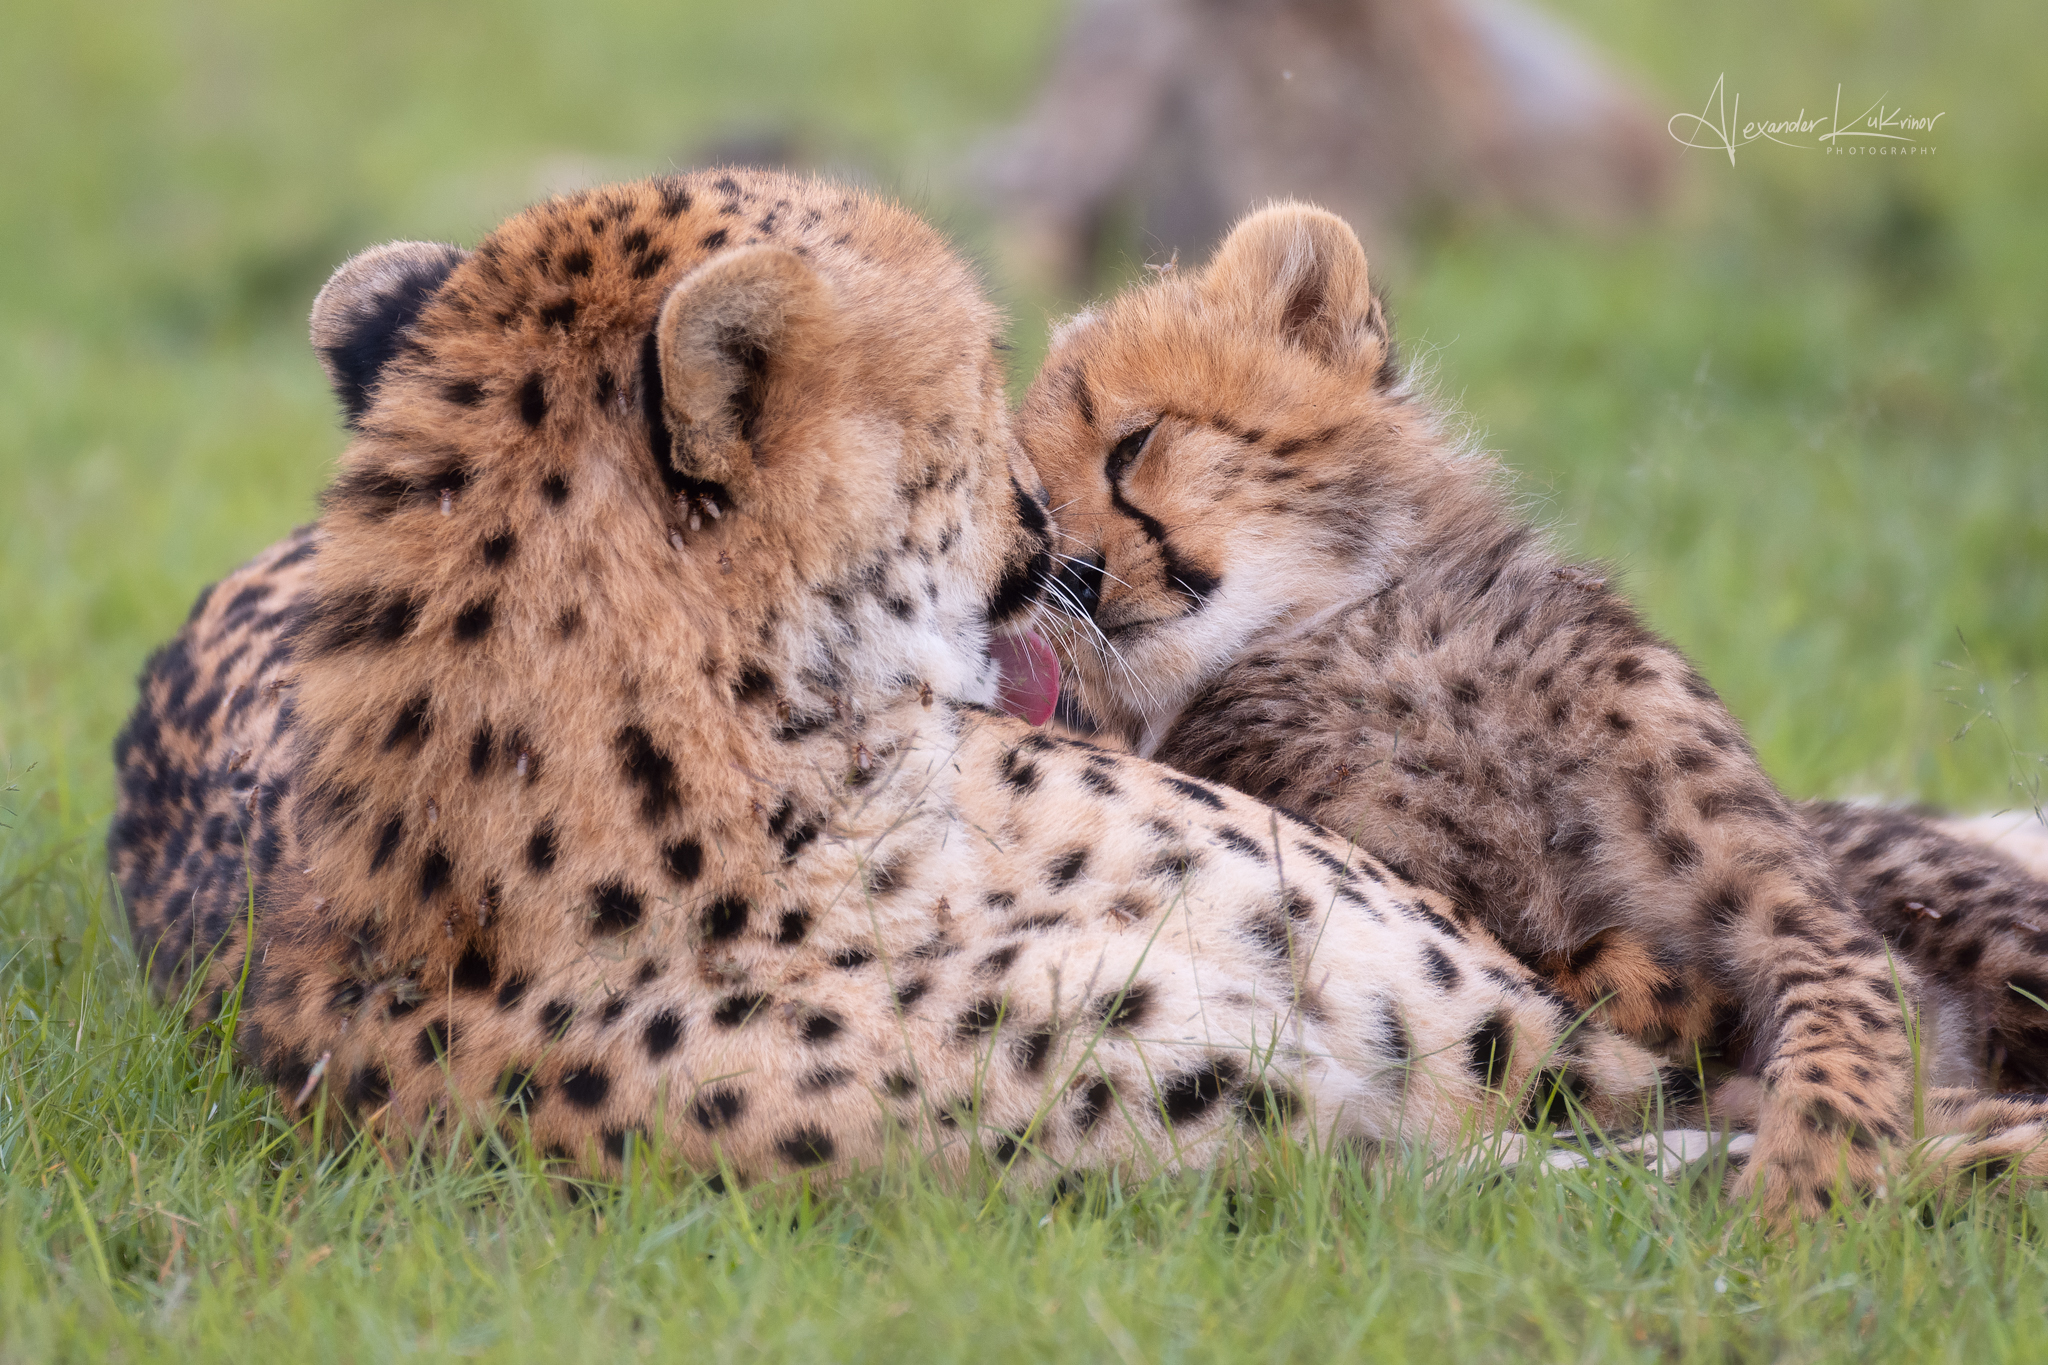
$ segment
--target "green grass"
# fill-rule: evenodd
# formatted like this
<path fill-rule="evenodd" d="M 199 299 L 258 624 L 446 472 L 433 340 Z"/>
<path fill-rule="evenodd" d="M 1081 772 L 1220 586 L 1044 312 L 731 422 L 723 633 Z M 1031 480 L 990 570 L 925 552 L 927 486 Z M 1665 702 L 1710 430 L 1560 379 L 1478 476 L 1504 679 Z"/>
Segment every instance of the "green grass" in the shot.
<path fill-rule="evenodd" d="M 1710 1197 L 1586 1173 L 1424 1183 L 1415 1169 L 1294 1152 L 1238 1189 L 1176 1179 L 1060 1207 L 900 1168 L 829 1194 L 794 1186 L 723 1197 L 656 1172 L 569 1204 L 530 1169 L 392 1169 L 376 1150 L 306 1147 L 269 1102 L 141 991 L 98 852 L 112 798 L 107 751 L 146 649 L 174 629 L 197 588 L 308 514 L 343 440 L 303 337 L 303 311 L 327 271 L 354 248 L 400 235 L 470 240 L 551 184 L 667 168 L 722 133 L 781 126 L 815 157 L 859 165 L 982 250 L 989 226 L 949 188 L 961 151 L 1024 100 L 1058 16 L 1054 4 L 843 3 L 281 7 L 239 1 L 29 4 L 10 10 L 0 81 L 0 786 L 0 1274 L 0 1359 L 744 1356 L 749 1358 L 2028 1359 L 2044 1354 L 2042 1202 L 1995 1189 L 1937 1208 L 1892 1203 L 1776 1239 Z M 1618 0 L 1559 5 L 1645 72 L 1661 108 L 1694 108 L 1722 70 L 1757 114 L 1821 107 L 1835 87 L 1948 113 L 1934 159 L 1854 163 L 1759 146 L 1733 166 L 1696 153 L 1683 204 L 1653 231 L 1594 241 L 1496 223 L 1449 224 L 1388 270 L 1400 331 L 1572 545 L 1616 562 L 1652 621 L 1700 660 L 1794 795 L 1869 791 L 1986 810 L 2038 801 L 2047 739 L 2048 464 L 2042 408 L 2048 389 L 2048 164 L 2038 154 L 2048 92 L 2035 75 L 2048 12 L 2011 0 L 1945 7 L 1733 3 L 1690 14 Z M 1024 375 L 1041 348 L 1048 301 L 1011 294 Z"/>

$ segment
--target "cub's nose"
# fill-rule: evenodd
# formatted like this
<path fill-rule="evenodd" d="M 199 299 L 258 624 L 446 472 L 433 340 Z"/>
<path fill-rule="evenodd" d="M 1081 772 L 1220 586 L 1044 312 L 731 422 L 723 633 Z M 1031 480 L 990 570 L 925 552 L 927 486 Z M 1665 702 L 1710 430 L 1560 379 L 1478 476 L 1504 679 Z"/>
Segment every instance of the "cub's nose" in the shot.
<path fill-rule="evenodd" d="M 1068 612 L 1093 619 L 1100 605 L 1102 581 L 1106 562 L 1103 554 L 1099 551 L 1084 558 L 1062 555 L 1060 569 L 1053 581 L 1051 595 L 1056 606 Z"/>

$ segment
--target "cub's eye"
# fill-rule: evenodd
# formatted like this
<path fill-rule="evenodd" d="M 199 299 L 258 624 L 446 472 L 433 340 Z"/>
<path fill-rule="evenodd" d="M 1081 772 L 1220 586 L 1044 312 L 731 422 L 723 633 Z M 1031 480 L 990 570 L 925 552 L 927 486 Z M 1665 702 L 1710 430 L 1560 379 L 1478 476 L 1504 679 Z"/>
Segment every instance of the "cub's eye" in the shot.
<path fill-rule="evenodd" d="M 1122 438 L 1112 450 L 1107 461 L 1107 477 L 1113 483 L 1117 482 L 1139 458 L 1156 428 L 1155 424 L 1137 430 Z"/>

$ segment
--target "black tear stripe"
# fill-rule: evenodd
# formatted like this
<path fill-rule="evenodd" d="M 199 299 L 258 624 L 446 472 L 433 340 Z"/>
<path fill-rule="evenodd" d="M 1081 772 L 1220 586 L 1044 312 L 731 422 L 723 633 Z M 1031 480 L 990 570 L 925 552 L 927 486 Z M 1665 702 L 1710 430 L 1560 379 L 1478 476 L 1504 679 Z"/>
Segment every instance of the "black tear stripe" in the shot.
<path fill-rule="evenodd" d="M 713 481 L 690 478 L 676 466 L 674 437 L 665 420 L 664 391 L 660 367 L 657 334 L 651 330 L 642 341 L 640 367 L 640 394 L 643 418 L 647 424 L 650 449 L 656 469 L 669 496 L 694 506 L 703 498 L 710 498 L 723 511 L 733 507 L 733 501 L 724 486 Z"/>
<path fill-rule="evenodd" d="M 1113 508 L 1138 524 L 1142 533 L 1159 551 L 1168 584 L 1176 586 L 1192 600 L 1188 615 L 1201 608 L 1220 585 L 1220 579 L 1183 558 L 1172 544 L 1165 528 L 1157 519 L 1135 507 L 1125 497 L 1120 484 L 1113 479 L 1110 483 L 1110 500 Z"/>

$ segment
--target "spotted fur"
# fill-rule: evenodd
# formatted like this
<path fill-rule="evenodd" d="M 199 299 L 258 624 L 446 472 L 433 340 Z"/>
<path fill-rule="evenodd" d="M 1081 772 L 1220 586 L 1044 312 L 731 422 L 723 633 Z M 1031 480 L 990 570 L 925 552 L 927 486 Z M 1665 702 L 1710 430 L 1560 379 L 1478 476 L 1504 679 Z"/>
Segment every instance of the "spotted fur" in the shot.
<path fill-rule="evenodd" d="M 1048 521 L 1009 435 L 994 313 L 937 234 L 898 208 L 829 184 L 733 170 L 676 177 L 555 199 L 509 221 L 472 252 L 413 243 L 379 248 L 344 267 L 315 306 L 313 334 L 355 432 L 317 524 L 228 578 L 153 664 L 119 751 L 123 799 L 110 844 L 139 944 L 167 989 L 200 973 L 202 1011 L 241 991 L 237 1046 L 298 1116 L 325 1107 L 396 1141 L 522 1127 L 542 1152 L 584 1169 L 616 1171 L 634 1148 L 743 1178 L 868 1165 L 904 1138 L 951 1166 L 985 1158 L 1034 1183 L 1085 1166 L 1141 1171 L 1208 1161 L 1268 1125 L 1329 1139 L 1449 1146 L 1476 1128 L 1581 1113 L 1624 1128 L 1655 1103 L 1694 1108 L 1688 1078 L 1579 1012 L 1435 895 L 1313 825 L 1152 763 L 1044 734 L 998 713 L 989 635 L 1023 618 L 1048 574 Z"/>
<path fill-rule="evenodd" d="M 1923 998 L 1921 970 L 1959 961 L 1913 950 L 1938 931 L 1895 923 L 1861 913 L 1815 829 L 1765 776 L 1738 723 L 1680 651 L 1648 630 L 1598 566 L 1570 562 L 1514 513 L 1490 466 L 1447 434 L 1428 401 L 1405 380 L 1357 238 L 1333 215 L 1290 204 L 1245 219 L 1205 269 L 1144 284 L 1061 327 L 1019 416 L 1019 435 L 1046 483 L 1064 535 L 1053 616 L 1086 712 L 1138 753 L 1307 814 L 1453 902 L 1460 925 L 1484 925 L 1567 999 L 1671 1058 L 1702 1058 L 1713 1075 L 1755 1077 L 1756 1162 L 1741 1177 L 1776 1207 L 1823 1208 L 1839 1172 L 1872 1184 L 1880 1145 L 1909 1139 L 1915 1061 L 1902 1001 L 1948 1021 L 1932 1079 L 1975 1087 L 1990 1039 L 2015 1040 L 2032 1025 L 2004 1003 L 1979 1024 L 1957 1024 L 1939 973 Z M 2039 951 L 2011 896 L 2038 894 L 2002 877 L 2003 906 L 1951 941 L 2001 945 L 1981 953 L 1988 974 Z M 1847 815 L 1818 821 L 1838 846 L 1850 837 Z M 1876 844 L 1858 854 L 1877 874 Z"/>

